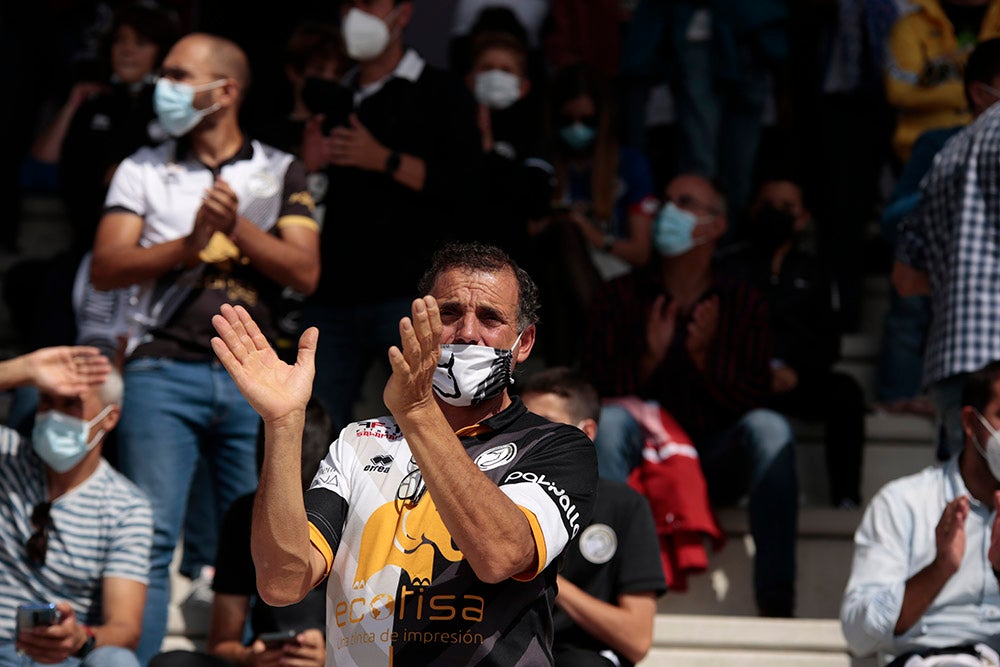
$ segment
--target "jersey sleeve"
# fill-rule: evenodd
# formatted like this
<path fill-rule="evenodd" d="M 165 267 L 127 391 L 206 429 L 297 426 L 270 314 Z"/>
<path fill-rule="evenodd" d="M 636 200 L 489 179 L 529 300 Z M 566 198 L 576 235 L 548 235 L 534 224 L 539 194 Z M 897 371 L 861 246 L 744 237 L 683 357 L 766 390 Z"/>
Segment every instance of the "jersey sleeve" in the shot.
<path fill-rule="evenodd" d="M 105 211 L 115 211 L 130 212 L 140 216 L 145 216 L 147 212 L 146 199 L 144 192 L 143 179 L 139 163 L 134 158 L 130 157 L 122 161 L 116 169 L 108 190 L 104 207 Z"/>
<path fill-rule="evenodd" d="M 315 219 L 315 210 L 316 206 L 307 184 L 305 167 L 301 161 L 296 159 L 291 162 L 286 170 L 283 188 L 282 201 L 276 225 L 279 229 L 291 226 L 302 226 L 318 231 L 319 227 Z"/>
<path fill-rule="evenodd" d="M 148 584 L 153 527 L 153 520 L 151 507 L 147 499 L 136 496 L 131 504 L 122 506 L 119 513 L 120 520 L 114 529 L 103 573 L 104 578 L 122 578 L 137 581 L 143 584 Z"/>
<path fill-rule="evenodd" d="M 527 516 L 535 537 L 538 554 L 537 571 L 522 574 L 518 579 L 530 579 L 540 573 L 561 555 L 566 546 L 590 522 L 597 479 L 596 454 L 592 443 L 581 431 L 569 426 L 561 425 L 550 432 L 542 443 L 512 467 L 501 481 L 499 487 Z"/>
<path fill-rule="evenodd" d="M 349 478 L 343 461 L 344 437 L 346 431 L 342 431 L 340 437 L 331 445 L 327 455 L 320 464 L 310 486 L 304 495 L 306 513 L 310 528 L 310 542 L 326 559 L 326 571 L 328 575 L 343 533 L 349 507 L 348 500 L 350 496 Z"/>

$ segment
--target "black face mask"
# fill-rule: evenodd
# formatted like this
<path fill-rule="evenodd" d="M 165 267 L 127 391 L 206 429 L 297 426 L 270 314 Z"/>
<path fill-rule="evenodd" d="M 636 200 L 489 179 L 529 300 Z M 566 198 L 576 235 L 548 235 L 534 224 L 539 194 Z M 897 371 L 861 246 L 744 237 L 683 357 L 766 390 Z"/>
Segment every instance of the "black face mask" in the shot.
<path fill-rule="evenodd" d="M 763 249 L 770 251 L 774 250 L 785 242 L 792 238 L 795 219 L 793 214 L 768 205 L 761 208 L 754 215 L 749 226 L 748 233 L 750 239 L 753 244 Z"/>
<path fill-rule="evenodd" d="M 325 114 L 324 131 L 328 132 L 330 128 L 347 124 L 349 115 L 353 110 L 353 94 L 349 88 L 335 81 L 331 81 L 314 77 L 307 77 L 302 91 L 303 102 L 313 114 Z"/>

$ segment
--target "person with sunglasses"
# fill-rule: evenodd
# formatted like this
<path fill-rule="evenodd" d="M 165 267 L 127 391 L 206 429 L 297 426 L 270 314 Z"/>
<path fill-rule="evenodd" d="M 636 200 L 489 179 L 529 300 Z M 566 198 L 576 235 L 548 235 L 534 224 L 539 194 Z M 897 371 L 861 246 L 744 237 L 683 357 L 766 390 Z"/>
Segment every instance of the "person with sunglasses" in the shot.
<path fill-rule="evenodd" d="M 103 441 L 118 422 L 123 386 L 121 376 L 95 346 L 62 346 L 43 349 L 0 363 L 0 389 L 33 384 L 39 389 L 41 399 L 30 439 L 9 428 L 0 426 L 0 494 L 6 500 L 0 515 L 0 667 L 19 667 L 40 663 L 66 666 L 139 667 L 134 650 L 139 641 L 146 592 L 153 525 L 151 507 L 145 496 L 102 458 Z M 17 623 L 19 605 L 54 603 L 56 623 L 26 628 Z"/>

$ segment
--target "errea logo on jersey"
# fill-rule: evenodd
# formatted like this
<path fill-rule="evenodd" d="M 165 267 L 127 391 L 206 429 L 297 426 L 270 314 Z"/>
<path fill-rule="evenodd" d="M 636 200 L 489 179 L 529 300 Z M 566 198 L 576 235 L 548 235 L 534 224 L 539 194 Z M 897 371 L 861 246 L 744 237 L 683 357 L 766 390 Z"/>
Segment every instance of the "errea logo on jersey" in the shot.
<path fill-rule="evenodd" d="M 552 482 L 546 479 L 545 474 L 539 475 L 533 472 L 521 471 L 515 471 L 507 476 L 502 483 L 519 482 L 524 482 L 537 484 L 542 487 L 551 495 L 562 510 L 571 530 L 570 539 L 575 538 L 580 529 L 579 522 L 579 512 L 564 489 L 559 488 Z"/>
<path fill-rule="evenodd" d="M 370 459 L 370 464 L 364 466 L 364 471 L 371 472 L 388 473 L 390 470 L 390 465 L 394 460 L 392 456 L 387 454 L 385 455 L 377 455 Z"/>
<path fill-rule="evenodd" d="M 370 437 L 394 441 L 403 438 L 400 428 L 395 424 L 390 424 L 377 420 L 361 421 L 356 424 L 356 436 L 361 437 Z"/>

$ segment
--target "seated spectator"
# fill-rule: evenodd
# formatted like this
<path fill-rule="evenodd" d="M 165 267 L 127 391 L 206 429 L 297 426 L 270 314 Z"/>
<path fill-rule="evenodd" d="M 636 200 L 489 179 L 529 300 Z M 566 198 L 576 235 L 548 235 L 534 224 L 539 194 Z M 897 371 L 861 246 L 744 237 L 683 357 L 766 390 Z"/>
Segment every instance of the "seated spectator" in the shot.
<path fill-rule="evenodd" d="M 852 376 L 832 369 L 840 354 L 835 285 L 818 256 L 804 246 L 801 239 L 810 222 L 810 211 L 805 207 L 801 188 L 794 181 L 776 179 L 764 182 L 759 189 L 747 223 L 748 241 L 729 247 L 720 253 L 721 264 L 729 271 L 752 283 L 767 297 L 774 340 L 771 363 L 772 408 L 784 414 L 823 421 L 827 471 L 831 504 L 835 507 L 854 508 L 860 505 L 860 479 L 866 405 L 863 389 Z"/>
<path fill-rule="evenodd" d="M 1000 650 L 1000 594 L 996 575 L 1000 568 L 1000 541 L 996 512 L 1000 502 L 1000 362 L 994 361 L 969 375 L 963 389 L 961 415 L 964 443 L 962 450 L 944 462 L 886 484 L 871 501 L 856 532 L 852 567 L 839 616 L 850 649 L 857 657 L 879 652 L 882 662 L 901 667 L 912 655 L 980 653 Z M 946 664 L 997 664 L 996 653 L 992 653 L 993 662 L 950 662 Z"/>
<path fill-rule="evenodd" d="M 970 116 L 963 90 L 963 70 L 970 53 L 979 41 L 1000 36 L 1000 3 L 996 0 L 917 0 L 913 11 L 902 15 L 894 24 L 889 35 L 885 83 L 888 102 L 898 111 L 892 146 L 900 165 L 908 160 L 914 143 L 920 134 L 929 129 L 968 124 Z"/>
<path fill-rule="evenodd" d="M 43 349 L 0 363 L 0 388 L 34 384 L 41 390 L 39 410 L 30 440 L 5 427 L 0 427 L 0 492 L 5 500 L 0 526 L 4 538 L 0 546 L 0 666 L 22 667 L 26 662 L 101 667 L 139 667 L 133 650 L 138 644 L 148 576 L 152 526 L 151 506 L 141 493 L 101 457 L 104 438 L 118 422 L 122 392 L 122 377 L 94 347 L 58 347 Z M 17 606 L 33 603 L 54 603 L 59 616 L 56 624 L 15 631 Z"/>
<path fill-rule="evenodd" d="M 223 519 L 212 587 L 214 591 L 207 654 L 179 650 L 159 654 L 150 662 L 150 667 L 228 667 L 232 665 L 278 664 L 279 659 L 304 667 L 322 667 L 325 662 L 325 596 L 322 587 L 313 588 L 301 602 L 282 607 L 269 606 L 257 594 L 256 573 L 250 550 L 251 523 L 255 492 L 235 500 Z M 320 463 L 335 435 L 329 414 L 315 398 L 307 403 L 302 443 L 301 478 L 303 493 L 308 489 Z M 260 637 L 265 634 L 292 630 L 295 639 L 269 647 Z M 259 467 L 264 455 L 263 428 L 259 432 L 257 455 Z M 245 644 L 244 637 L 248 617 L 251 641 Z"/>
<path fill-rule="evenodd" d="M 615 664 L 621 667 L 635 664 L 644 658 L 651 645 L 657 597 L 666 591 L 655 527 L 648 502 L 625 483 L 599 478 L 592 522 L 566 549 L 555 600 L 553 654 L 556 667 Z M 554 367 L 532 374 L 521 387 L 520 395 L 527 409 L 552 421 L 578 426 L 592 441 L 596 435 L 601 403 L 594 388 L 580 376 L 566 367 Z"/>
<path fill-rule="evenodd" d="M 549 126 L 556 180 L 552 211 L 534 240 L 535 259 L 529 269 L 538 277 L 542 296 L 543 313 L 540 337 L 547 365 L 578 365 L 582 352 L 579 331 L 584 325 L 589 305 L 601 283 L 645 264 L 650 257 L 652 218 L 656 205 L 648 162 L 642 153 L 628 146 L 619 146 L 609 84 L 583 63 L 566 66 L 553 74 L 549 87 Z"/>
<path fill-rule="evenodd" d="M 714 250 L 727 227 L 724 199 L 708 180 L 692 174 L 681 174 L 667 183 L 666 202 L 653 227 L 656 255 L 649 265 L 612 281 L 595 297 L 585 338 L 583 369 L 603 397 L 634 396 L 658 402 L 681 426 L 695 444 L 713 503 L 730 503 L 749 493 L 750 527 L 756 547 L 754 582 L 758 611 L 765 616 L 792 616 L 795 597 L 795 538 L 797 527 L 798 488 L 791 430 L 783 415 L 764 408 L 770 398 L 772 342 L 766 298 L 751 285 L 719 270 L 712 262 Z M 604 407 L 595 442 L 601 476 L 624 481 L 641 460 L 643 441 L 638 423 L 628 411 L 616 406 Z"/>

